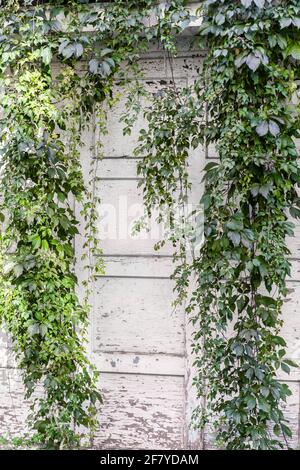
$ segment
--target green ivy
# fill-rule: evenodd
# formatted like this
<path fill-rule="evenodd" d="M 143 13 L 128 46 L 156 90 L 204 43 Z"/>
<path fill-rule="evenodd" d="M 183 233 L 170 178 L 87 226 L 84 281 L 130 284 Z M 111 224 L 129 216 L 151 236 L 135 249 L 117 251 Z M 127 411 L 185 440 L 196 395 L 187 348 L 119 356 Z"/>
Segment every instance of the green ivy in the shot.
<path fill-rule="evenodd" d="M 25 443 L 53 449 L 72 448 L 89 443 L 81 440 L 87 429 L 92 437 L 98 426 L 97 413 L 102 400 L 98 387 L 98 372 L 88 359 L 85 350 L 89 311 L 88 300 L 88 284 L 83 285 L 87 290 L 86 300 L 81 302 L 77 294 L 78 281 L 74 272 L 75 261 L 74 240 L 78 232 L 79 223 L 74 210 L 74 201 L 81 209 L 85 227 L 87 267 L 91 273 L 90 279 L 103 270 L 96 228 L 97 217 L 96 212 L 95 177 L 86 188 L 81 168 L 80 155 L 82 131 L 92 125 L 94 116 L 105 121 L 104 101 L 112 104 L 114 81 L 126 82 L 129 69 L 135 70 L 138 54 L 147 49 L 151 38 L 166 41 L 171 20 L 177 29 L 187 16 L 180 2 L 172 1 L 167 7 L 161 24 L 145 27 L 145 18 L 149 17 L 156 2 L 148 0 L 137 2 L 119 0 L 100 8 L 98 4 L 88 5 L 86 1 L 42 2 L 8 0 L 0 10 L 0 70 L 2 111 L 0 123 L 1 171 L 1 197 L 0 318 L 12 338 L 14 350 L 21 370 L 27 398 L 32 398 L 31 413 L 29 417 L 31 432 Z M 99 259 L 95 267 L 90 264 L 90 258 Z M 128 65 L 124 70 L 121 66 L 125 61 Z"/>
<path fill-rule="evenodd" d="M 203 17 L 200 44 L 208 47 L 209 52 L 204 69 L 190 94 L 195 98 L 176 108 L 187 92 L 170 97 L 166 104 L 156 99 L 148 114 L 150 133 L 141 133 L 142 149 L 147 158 L 138 166 L 145 179 L 143 183 L 145 204 L 150 212 L 157 206 L 178 204 L 183 180 L 185 189 L 189 184 L 186 178 L 187 153 L 204 141 L 208 152 L 212 145 L 216 147 L 220 161 L 210 161 L 205 168 L 205 192 L 201 201 L 205 210 L 205 241 L 199 254 L 189 262 L 186 254 L 180 257 L 175 273 L 180 301 L 188 297 L 188 288 L 195 280 L 196 286 L 188 302 L 187 311 L 195 328 L 193 348 L 197 373 L 194 380 L 200 404 L 193 413 L 194 425 L 202 429 L 209 425 L 218 445 L 231 449 L 278 449 L 288 445 L 292 434 L 281 407 L 291 393 L 288 386 L 277 379 L 278 369 L 287 372 L 296 365 L 286 357 L 286 343 L 280 335 L 282 324 L 281 309 L 288 291 L 286 281 L 290 273 L 290 254 L 285 237 L 293 235 L 294 225 L 288 217 L 300 218 L 300 201 L 298 194 L 300 175 L 295 139 L 299 137 L 299 106 L 297 102 L 299 71 L 299 46 L 300 6 L 297 0 L 208 0 L 202 2 L 200 13 Z M 181 113 L 186 117 L 186 124 L 181 126 Z M 155 119 L 162 125 L 155 127 Z M 202 118 L 205 110 L 206 123 Z"/>

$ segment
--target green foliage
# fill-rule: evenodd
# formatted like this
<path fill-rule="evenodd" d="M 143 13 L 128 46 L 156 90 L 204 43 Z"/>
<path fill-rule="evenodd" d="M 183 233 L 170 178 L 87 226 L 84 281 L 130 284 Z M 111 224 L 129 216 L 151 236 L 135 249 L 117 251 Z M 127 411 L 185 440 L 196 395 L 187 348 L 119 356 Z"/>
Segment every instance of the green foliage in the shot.
<path fill-rule="evenodd" d="M 200 33 L 202 43 L 208 45 L 210 52 L 203 72 L 194 86 L 180 90 L 171 86 L 154 97 L 152 106 L 146 113 L 148 129 L 142 132 L 137 153 L 146 156 L 139 165 L 147 214 L 158 207 L 160 220 L 169 212 L 170 239 L 177 248 L 175 255 L 178 301 L 186 300 L 191 279 L 197 284 L 189 300 L 187 311 L 196 328 L 193 345 L 197 374 L 194 381 L 202 404 L 194 411 L 194 424 L 200 428 L 213 421 L 219 443 L 229 449 L 281 449 L 283 436 L 287 446 L 291 433 L 282 411 L 282 404 L 292 392 L 275 377 L 279 368 L 288 373 L 295 364 L 286 357 L 284 340 L 280 335 L 282 323 L 280 312 L 287 292 L 286 279 L 290 272 L 286 237 L 293 234 L 293 225 L 287 217 L 300 218 L 300 205 L 297 190 L 300 180 L 295 139 L 299 137 L 299 107 L 295 103 L 298 91 L 300 7 L 297 0 L 207 0 L 202 2 L 203 26 Z M 81 445 L 80 427 L 93 432 L 97 426 L 97 411 L 101 398 L 97 386 L 98 373 L 88 360 L 84 348 L 89 309 L 87 299 L 81 303 L 76 292 L 74 239 L 79 229 L 72 202 L 81 205 L 86 235 L 85 247 L 91 279 L 102 265 L 96 230 L 95 170 L 91 170 L 91 184 L 86 189 L 80 165 L 81 131 L 90 125 L 94 115 L 101 119 L 105 133 L 104 101 L 114 104 L 113 86 L 117 73 L 119 82 L 126 83 L 129 69 L 138 80 L 137 58 L 153 38 L 161 40 L 168 54 L 176 52 L 173 32 L 184 28 L 189 18 L 182 0 L 170 1 L 164 8 L 157 6 L 158 23 L 147 27 L 144 21 L 156 2 L 149 0 L 139 2 L 118 0 L 103 9 L 79 0 L 43 2 L 9 0 L 0 11 L 0 64 L 3 112 L 0 120 L 1 164 L 1 319 L 12 336 L 28 398 L 41 388 L 42 393 L 34 399 L 29 423 L 35 432 L 28 442 L 50 448 L 72 448 Z M 199 255 L 194 254 L 189 262 L 186 251 L 187 227 L 182 234 L 175 219 L 175 206 L 184 209 L 190 187 L 188 172 L 188 153 L 202 143 L 216 145 L 220 159 L 219 163 L 211 162 L 205 168 L 206 189 L 202 201 L 206 214 L 205 228 L 206 240 Z M 137 86 L 130 100 L 135 115 L 139 112 L 138 99 L 145 92 Z M 124 116 L 125 131 L 129 133 L 134 117 Z M 99 265 L 93 268 L 90 258 L 99 258 Z M 120 66 L 126 61 L 126 72 Z"/>
<path fill-rule="evenodd" d="M 170 25 L 171 17 L 179 8 L 180 14 L 173 22 L 177 29 L 184 16 L 181 11 L 181 2 L 172 2 L 167 8 L 169 19 L 166 23 L 147 27 L 144 21 L 156 2 L 147 0 L 138 3 L 116 1 L 104 8 L 81 1 L 23 2 L 9 0 L 0 9 L 0 69 L 2 104 L 0 127 L 1 165 L 1 236 L 0 319 L 12 337 L 18 364 L 22 371 L 27 398 L 33 397 L 29 422 L 34 434 L 25 442 L 48 448 L 72 448 L 80 446 L 84 427 L 92 434 L 98 426 L 97 413 L 102 398 L 98 390 L 98 373 L 86 356 L 85 347 L 89 308 L 87 299 L 81 303 L 77 294 L 77 279 L 74 273 L 75 258 L 74 241 L 79 225 L 74 209 L 74 200 L 81 209 L 85 224 L 85 249 L 92 281 L 97 271 L 102 270 L 101 251 L 98 245 L 96 225 L 97 219 L 94 174 L 89 187 L 85 187 L 80 161 L 81 132 L 90 125 L 95 115 L 105 122 L 104 101 L 113 102 L 114 77 L 119 73 L 118 80 L 126 80 L 126 75 L 119 66 L 126 61 L 130 65 L 136 61 L 139 52 L 146 50 L 151 39 L 167 37 L 166 27 Z M 99 262 L 95 267 L 90 264 L 91 259 L 99 258 Z"/>
<path fill-rule="evenodd" d="M 281 368 L 289 373 L 285 350 L 286 344 L 279 335 L 282 324 L 280 313 L 283 300 L 287 293 L 286 278 L 290 273 L 289 252 L 284 239 L 294 231 L 288 219 L 288 210 L 297 217 L 298 198 L 297 194 L 300 178 L 295 140 L 299 135 L 299 109 L 293 102 L 297 89 L 298 63 L 294 61 L 296 54 L 292 54 L 299 36 L 299 2 L 289 1 L 210 2 L 204 2 L 203 11 L 205 17 L 202 33 L 211 49 L 205 72 L 211 76 L 201 98 L 207 102 L 209 121 L 206 131 L 207 144 L 216 143 L 221 163 L 206 173 L 206 188 L 205 197 L 209 199 L 205 222 L 206 241 L 193 268 L 199 271 L 198 286 L 193 295 L 189 310 L 200 309 L 193 319 L 200 331 L 195 337 L 196 364 L 200 375 L 194 380 L 200 395 L 204 383 L 208 383 L 207 406 L 209 414 L 216 417 L 217 438 L 229 449 L 275 449 L 282 446 L 280 435 L 287 441 L 291 434 L 282 412 L 282 404 L 291 393 L 287 386 L 276 379 L 276 371 Z M 205 410 L 198 409 L 202 423 L 206 421 Z M 268 429 L 272 423 L 274 434 Z"/>
<path fill-rule="evenodd" d="M 143 183 L 145 202 L 149 212 L 158 204 L 162 210 L 166 202 L 173 207 L 177 203 L 182 181 L 187 189 L 186 170 L 188 150 L 204 140 L 208 150 L 212 144 L 216 146 L 221 161 L 209 163 L 205 170 L 205 192 L 201 201 L 205 209 L 205 242 L 199 255 L 188 263 L 183 255 L 175 273 L 180 300 L 184 299 L 191 279 L 195 279 L 196 287 L 190 298 L 187 309 L 196 331 L 194 338 L 195 367 L 198 371 L 194 381 L 201 403 L 194 413 L 194 426 L 202 428 L 209 422 L 215 427 L 217 442 L 228 449 L 276 449 L 288 444 L 291 432 L 282 411 L 282 405 L 291 393 L 289 387 L 276 379 L 279 368 L 288 373 L 295 364 L 286 358 L 286 343 L 279 335 L 282 326 L 281 309 L 287 292 L 286 279 L 290 272 L 289 252 L 285 237 L 293 235 L 293 224 L 288 219 L 288 215 L 299 218 L 299 198 L 297 192 L 300 182 L 300 175 L 295 139 L 299 137 L 299 107 L 296 103 L 299 75 L 299 30 L 300 6 L 297 0 L 208 0 L 203 2 L 200 13 L 205 17 L 200 33 L 202 43 L 210 48 L 204 69 L 194 88 L 197 97 L 184 107 L 189 123 L 181 127 L 180 112 L 174 110 L 181 98 L 177 96 L 162 104 L 156 99 L 148 117 L 151 132 L 141 134 L 142 150 L 147 159 L 138 166 L 146 179 Z M 199 123 L 200 110 L 206 108 L 206 125 Z M 160 123 L 159 129 L 155 125 L 155 119 Z"/>

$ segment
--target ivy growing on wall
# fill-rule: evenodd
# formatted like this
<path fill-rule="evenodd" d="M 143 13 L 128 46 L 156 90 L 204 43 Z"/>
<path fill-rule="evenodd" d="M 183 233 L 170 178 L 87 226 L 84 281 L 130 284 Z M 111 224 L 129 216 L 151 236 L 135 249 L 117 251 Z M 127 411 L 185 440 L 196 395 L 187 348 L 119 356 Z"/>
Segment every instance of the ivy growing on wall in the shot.
<path fill-rule="evenodd" d="M 201 310 L 195 319 L 200 326 L 195 345 L 198 358 L 199 375 L 196 384 L 200 393 L 204 377 L 203 369 L 209 382 L 208 395 L 208 411 L 213 415 L 218 414 L 217 437 L 230 449 L 276 449 L 292 435 L 282 411 L 282 405 L 291 393 L 287 385 L 276 379 L 279 368 L 288 373 L 293 364 L 286 356 L 286 343 L 280 335 L 282 325 L 281 308 L 287 292 L 286 280 L 290 273 L 289 251 L 286 245 L 286 237 L 293 234 L 293 224 L 287 217 L 300 217 L 298 191 L 300 177 L 295 140 L 299 135 L 299 109 L 296 101 L 298 88 L 296 81 L 299 70 L 296 51 L 298 46 L 300 5 L 295 1 L 220 1 L 222 2 L 209 1 L 204 3 L 204 22 L 202 33 L 207 39 L 211 50 L 206 68 L 209 79 L 203 96 L 208 106 L 209 124 L 206 130 L 207 144 L 215 143 L 221 161 L 218 165 L 209 164 L 206 169 L 206 190 L 203 200 L 207 213 L 205 230 L 207 238 L 200 257 L 194 264 L 199 273 L 198 286 L 192 298 L 192 305 L 196 301 Z M 204 335 L 203 347 L 198 349 L 198 338 Z"/>
<path fill-rule="evenodd" d="M 167 39 L 171 21 L 177 29 L 188 16 L 179 1 L 173 1 L 158 13 L 162 23 L 148 24 L 147 18 L 153 13 L 154 1 L 116 1 L 104 7 L 79 0 L 43 2 L 9 0 L 1 3 L 0 28 L 1 117 L 0 124 L 1 166 L 1 238 L 0 319 L 11 335 L 18 366 L 21 370 L 27 398 L 31 398 L 32 403 L 29 423 L 31 430 L 27 443 L 48 448 L 73 448 L 83 444 L 84 427 L 91 435 L 98 427 L 97 413 L 101 400 L 97 382 L 98 373 L 87 357 L 85 348 L 89 309 L 88 300 L 80 301 L 77 292 L 77 280 L 74 270 L 75 261 L 74 240 L 78 233 L 79 221 L 73 205 L 80 206 L 86 234 L 86 257 L 100 260 L 94 266 L 87 262 L 92 278 L 102 267 L 96 229 L 96 200 L 93 193 L 95 181 L 84 182 L 80 159 L 83 131 L 93 124 L 94 115 L 103 117 L 103 102 L 112 102 L 114 79 L 125 82 L 128 68 L 135 70 L 138 54 L 147 48 L 151 39 Z M 121 66 L 125 61 L 128 65 L 124 70 Z"/>
<path fill-rule="evenodd" d="M 217 443 L 229 449 L 274 449 L 288 446 L 291 431 L 282 411 L 282 405 L 291 393 L 288 387 L 277 379 L 278 369 L 288 372 L 294 365 L 286 356 L 286 343 L 280 335 L 282 305 L 287 292 L 286 279 L 291 272 L 286 237 L 293 234 L 293 225 L 288 216 L 300 217 L 300 202 L 297 192 L 300 180 L 295 139 L 299 137 L 299 108 L 297 103 L 300 51 L 300 7 L 297 0 L 205 0 L 200 11 L 204 19 L 200 37 L 210 50 L 203 71 L 194 85 L 179 91 L 174 84 L 153 98 L 153 104 L 147 112 L 148 129 L 142 132 L 137 153 L 145 156 L 137 168 L 143 179 L 145 205 L 148 214 L 159 205 L 162 220 L 167 207 L 171 222 L 170 238 L 177 250 L 175 256 L 177 267 L 174 274 L 180 301 L 188 299 L 187 312 L 195 326 L 194 347 L 196 371 L 195 384 L 201 404 L 194 412 L 194 426 L 201 427 L 214 424 Z M 156 25 L 145 21 L 157 6 L 154 0 L 109 2 L 104 8 L 83 0 L 50 1 L 0 1 L 0 62 L 1 96 L 0 140 L 1 156 L 1 196 L 0 317 L 11 337 L 28 398 L 32 399 L 29 443 L 48 448 L 73 448 L 82 445 L 83 427 L 92 435 L 98 425 L 97 414 L 101 399 L 97 384 L 98 373 L 87 357 L 85 347 L 89 308 L 88 297 L 81 302 L 77 293 L 78 282 L 74 271 L 75 261 L 74 240 L 78 232 L 78 206 L 85 222 L 87 268 L 91 279 L 102 266 L 96 228 L 95 180 L 84 182 L 80 160 L 83 131 L 105 115 L 103 102 L 113 103 L 113 84 L 127 82 L 129 71 L 138 78 L 137 55 L 147 49 L 152 39 L 159 39 L 170 54 L 174 52 L 174 33 L 186 25 L 188 15 L 181 0 L 172 0 L 163 7 L 158 6 Z M 199 255 L 192 253 L 191 262 L 186 253 L 187 239 L 193 239 L 193 233 L 182 232 L 175 219 L 175 205 L 184 208 L 190 188 L 188 169 L 189 151 L 199 145 L 216 146 L 220 161 L 208 163 L 205 170 L 205 193 L 202 200 L 206 213 L 205 240 Z M 189 298 L 188 289 L 192 280 L 196 282 L 195 290 Z M 124 120 L 129 127 L 133 120 L 128 115 Z M 89 263 L 91 258 L 100 260 L 96 265 Z"/>
<path fill-rule="evenodd" d="M 187 256 L 181 256 L 175 272 L 180 300 L 189 297 L 187 312 L 195 325 L 194 345 L 196 375 L 194 380 L 200 404 L 194 412 L 194 425 L 211 433 L 219 445 L 228 449 L 275 449 L 289 446 L 291 430 L 281 408 L 291 392 L 288 386 L 276 378 L 280 369 L 288 373 L 296 364 L 286 357 L 286 344 L 280 333 L 283 322 L 281 313 L 283 302 L 288 292 L 286 281 L 290 273 L 290 253 L 285 239 L 294 233 L 294 223 L 289 219 L 300 217 L 300 200 L 298 194 L 300 175 L 295 139 L 299 138 L 299 107 L 298 103 L 300 6 L 297 0 L 208 0 L 202 2 L 203 25 L 201 29 L 201 46 L 206 45 L 209 50 L 203 71 L 191 92 L 195 96 L 189 105 L 180 93 L 165 106 L 159 96 L 147 113 L 151 133 L 141 134 L 141 150 L 148 155 L 139 168 L 146 180 L 143 184 L 145 204 L 150 212 L 157 206 L 180 203 L 182 180 L 186 189 L 187 152 L 203 141 L 208 151 L 215 145 L 220 161 L 210 161 L 205 167 L 205 192 L 201 201 L 205 210 L 205 241 L 199 254 L 189 262 Z M 186 289 L 195 279 L 196 286 L 190 298 Z M 158 130 L 154 123 L 155 115 L 161 125 Z M 181 127 L 184 116 L 189 125 Z M 206 122 L 201 119 L 205 110 Z"/>

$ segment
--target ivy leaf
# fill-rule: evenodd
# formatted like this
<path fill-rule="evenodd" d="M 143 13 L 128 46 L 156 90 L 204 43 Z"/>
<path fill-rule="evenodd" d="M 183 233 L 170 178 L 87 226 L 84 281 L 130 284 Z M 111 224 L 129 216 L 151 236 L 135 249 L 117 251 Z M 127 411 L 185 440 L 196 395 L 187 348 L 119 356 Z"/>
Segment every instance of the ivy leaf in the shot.
<path fill-rule="evenodd" d="M 247 400 L 247 407 L 249 411 L 253 410 L 256 406 L 256 401 L 255 397 L 249 397 Z"/>
<path fill-rule="evenodd" d="M 271 120 L 270 120 L 268 125 L 270 133 L 274 136 L 276 137 L 279 133 L 280 135 L 280 129 L 278 125 L 275 121 Z"/>
<path fill-rule="evenodd" d="M 78 58 L 82 55 L 84 50 L 82 45 L 83 44 L 74 42 L 75 43 L 71 43 L 68 41 L 63 41 L 59 47 L 59 53 L 64 57 L 67 59 L 72 58 L 70 57 L 74 56 Z"/>
<path fill-rule="evenodd" d="M 245 53 L 241 54 L 235 59 L 235 64 L 237 68 L 239 68 L 246 62 L 247 58 L 247 54 Z"/>
<path fill-rule="evenodd" d="M 44 63 L 44 64 L 49 65 L 51 62 L 52 56 L 52 52 L 50 47 L 46 47 L 41 50 L 41 56 Z"/>
<path fill-rule="evenodd" d="M 63 48 L 61 52 L 62 56 L 68 59 L 72 57 L 73 54 L 74 56 L 75 50 L 75 46 L 74 44 L 70 44 Z"/>
<path fill-rule="evenodd" d="M 41 433 L 45 433 L 45 431 L 47 427 L 48 424 L 49 426 L 49 420 L 39 420 L 34 423 L 34 429 L 36 429 Z"/>
<path fill-rule="evenodd" d="M 224 24 L 225 20 L 225 16 L 222 14 L 220 13 L 216 15 L 215 20 L 218 25 L 220 25 Z"/>
<path fill-rule="evenodd" d="M 273 306 L 276 307 L 276 300 L 271 297 L 260 295 L 258 296 L 257 297 L 257 301 L 258 305 L 263 305 L 267 307 Z"/>
<path fill-rule="evenodd" d="M 280 21 L 280 25 L 281 29 L 283 29 L 291 25 L 292 23 L 292 19 L 290 18 L 282 18 Z"/>
<path fill-rule="evenodd" d="M 287 54 L 293 57 L 294 59 L 299 60 L 300 60 L 300 44 L 295 44 L 292 46 L 288 48 Z"/>
<path fill-rule="evenodd" d="M 51 9 L 50 13 L 50 17 L 53 18 L 59 15 L 63 10 L 63 8 L 61 7 L 55 7 Z"/>
<path fill-rule="evenodd" d="M 212 170 L 213 169 L 214 169 L 219 166 L 219 164 L 215 162 L 210 162 L 205 166 L 204 171 L 206 171 L 207 172 Z"/>
<path fill-rule="evenodd" d="M 59 54 L 63 54 L 62 53 L 65 48 L 69 43 L 69 40 L 65 40 L 63 41 L 62 41 L 58 49 Z"/>
<path fill-rule="evenodd" d="M 200 203 L 203 204 L 205 210 L 206 210 L 210 207 L 211 203 L 211 196 L 208 194 L 204 194 L 201 199 Z"/>
<path fill-rule="evenodd" d="M 259 194 L 261 194 L 266 200 L 268 196 L 272 187 L 272 184 L 270 183 L 264 185 L 259 188 Z"/>
<path fill-rule="evenodd" d="M 264 398 L 265 396 L 265 398 L 269 396 L 270 392 L 269 388 L 265 387 L 262 387 L 261 389 L 261 393 Z"/>
<path fill-rule="evenodd" d="M 39 327 L 39 334 L 43 337 L 45 336 L 48 330 L 48 329 L 47 325 L 43 324 L 42 323 Z"/>
<path fill-rule="evenodd" d="M 35 335 L 38 335 L 40 332 L 40 328 L 39 324 L 36 323 L 31 325 L 28 328 L 28 332 L 31 337 Z"/>
<path fill-rule="evenodd" d="M 97 59 L 93 59 L 89 61 L 89 71 L 93 74 L 97 74 L 99 65 L 99 61 Z"/>
<path fill-rule="evenodd" d="M 300 220 L 300 210 L 298 208 L 294 207 L 290 207 L 289 211 L 290 211 L 291 216 L 295 218 L 299 218 Z"/>
<path fill-rule="evenodd" d="M 290 438 L 292 437 L 292 433 L 289 427 L 283 423 L 281 423 L 281 428 L 285 435 Z"/>
<path fill-rule="evenodd" d="M 62 25 L 60 21 L 56 19 L 56 20 L 51 21 L 50 24 L 50 29 L 53 31 L 58 32 L 62 30 Z"/>
<path fill-rule="evenodd" d="M 285 37 L 281 35 L 277 35 L 277 43 L 282 50 L 286 49 L 287 45 L 287 41 Z"/>
<path fill-rule="evenodd" d="M 281 427 L 277 424 L 275 424 L 273 428 L 273 431 L 276 436 L 279 437 L 281 436 Z"/>
<path fill-rule="evenodd" d="M 64 193 L 60 192 L 58 192 L 57 195 L 58 200 L 63 203 L 64 203 L 64 202 L 66 199 L 66 195 Z"/>
<path fill-rule="evenodd" d="M 258 8 L 263 8 L 265 4 L 265 0 L 254 0 L 254 2 Z"/>
<path fill-rule="evenodd" d="M 241 235 L 237 232 L 229 231 L 228 233 L 228 237 L 232 242 L 234 246 L 238 246 L 240 243 L 241 239 Z"/>
<path fill-rule="evenodd" d="M 264 378 L 264 373 L 261 368 L 256 367 L 255 370 L 255 375 L 261 382 Z"/>
<path fill-rule="evenodd" d="M 230 220 L 226 225 L 227 228 L 232 231 L 238 230 L 242 230 L 243 229 L 243 225 L 241 221 L 237 220 Z"/>
<path fill-rule="evenodd" d="M 261 409 L 261 410 L 266 412 L 267 413 L 271 412 L 270 411 L 270 407 L 269 403 L 265 400 L 263 399 L 259 399 L 258 402 L 259 409 Z"/>
<path fill-rule="evenodd" d="M 63 216 L 60 219 L 60 223 L 61 225 L 64 229 L 65 230 L 67 231 L 69 229 L 69 225 L 70 225 L 68 220 L 67 217 Z"/>
<path fill-rule="evenodd" d="M 103 61 L 100 65 L 100 69 L 102 73 L 103 76 L 107 76 L 111 74 L 111 68 L 108 62 L 107 61 Z"/>
<path fill-rule="evenodd" d="M 285 347 L 287 346 L 285 341 L 282 337 L 278 336 L 274 336 L 273 339 L 274 344 L 281 345 L 279 346 Z"/>
<path fill-rule="evenodd" d="M 281 368 L 285 373 L 290 374 L 290 367 L 284 362 L 281 363 Z"/>
<path fill-rule="evenodd" d="M 237 300 L 237 305 L 238 313 L 240 313 L 244 310 L 247 305 L 249 301 L 248 297 L 245 297 L 245 296 Z"/>
<path fill-rule="evenodd" d="M 39 248 L 41 245 L 41 239 L 39 235 L 40 234 L 36 234 L 32 235 L 29 239 L 31 241 L 33 249 L 35 250 Z"/>
<path fill-rule="evenodd" d="M 295 27 L 296 26 L 299 30 L 300 26 L 300 17 L 297 17 L 293 19 L 293 23 Z"/>
<path fill-rule="evenodd" d="M 49 249 L 49 245 L 47 240 L 45 239 L 43 239 L 41 243 L 41 245 L 42 249 L 47 250 Z"/>
<path fill-rule="evenodd" d="M 257 70 L 262 61 L 260 57 L 254 54 L 249 54 L 246 59 L 246 63 L 249 68 L 254 72 Z"/>
<path fill-rule="evenodd" d="M 113 50 L 108 48 L 103 48 L 105 49 L 102 49 L 100 53 L 101 57 L 104 57 L 108 55 L 113 53 Z"/>
<path fill-rule="evenodd" d="M 260 125 L 256 127 L 256 131 L 259 136 L 264 136 L 268 133 L 269 129 L 269 126 L 267 121 L 262 121 Z"/>
<path fill-rule="evenodd" d="M 76 43 L 75 46 L 75 54 L 76 58 L 80 58 L 78 57 L 82 56 L 84 49 L 82 44 L 80 43 Z"/>
<path fill-rule="evenodd" d="M 292 367 L 299 368 L 299 365 L 293 361 L 289 359 L 287 359 L 286 358 L 285 363 Z"/>
<path fill-rule="evenodd" d="M 251 193 L 253 197 L 257 197 L 257 196 L 259 193 L 259 186 L 258 184 L 254 184 L 251 188 Z"/>
<path fill-rule="evenodd" d="M 252 2 L 252 0 L 241 0 L 242 5 L 246 8 L 249 8 L 247 7 L 251 6 Z"/>
<path fill-rule="evenodd" d="M 17 278 L 22 275 L 22 274 L 24 270 L 24 268 L 22 264 L 17 263 L 17 265 L 16 263 L 13 269 L 16 279 Z"/>
<path fill-rule="evenodd" d="M 233 349 L 235 353 L 238 357 L 242 356 L 244 352 L 244 348 L 242 344 L 235 344 L 232 349 Z"/>

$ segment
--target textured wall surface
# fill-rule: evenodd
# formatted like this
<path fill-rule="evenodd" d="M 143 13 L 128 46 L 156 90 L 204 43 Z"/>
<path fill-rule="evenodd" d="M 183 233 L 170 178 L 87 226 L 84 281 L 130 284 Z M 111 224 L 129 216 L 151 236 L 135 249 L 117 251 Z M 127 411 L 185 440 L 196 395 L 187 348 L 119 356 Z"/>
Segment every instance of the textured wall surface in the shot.
<path fill-rule="evenodd" d="M 101 427 L 94 441 L 94 448 L 115 449 L 162 449 L 191 448 L 199 446 L 199 436 L 189 428 L 190 415 L 194 404 L 193 390 L 191 386 L 192 370 L 189 348 L 191 332 L 182 310 L 172 311 L 173 285 L 169 277 L 172 270 L 172 250 L 168 244 L 158 253 L 153 248 L 154 241 L 145 235 L 143 239 L 132 237 L 128 227 L 136 218 L 141 202 L 141 190 L 137 187 L 136 162 L 133 156 L 139 129 L 143 124 L 142 117 L 136 125 L 132 136 L 124 137 L 119 119 L 124 110 L 125 103 L 122 99 L 109 114 L 109 135 L 104 138 L 104 159 L 98 164 L 99 188 L 102 203 L 108 210 L 115 209 L 116 232 L 107 237 L 105 224 L 107 220 L 103 211 L 103 246 L 106 269 L 105 275 L 98 278 L 93 289 L 89 351 L 92 358 L 101 371 L 101 385 L 105 401 L 100 415 Z M 0 428 L 2 434 L 17 435 L 24 427 L 24 420 L 28 406 L 24 400 L 19 371 L 15 369 L 13 360 L 10 356 L 6 337 L 3 333 L 0 338 Z M 283 332 L 289 346 L 289 355 L 296 361 L 300 356 L 300 237 L 289 241 L 292 252 L 293 273 L 289 283 L 290 291 L 284 310 L 285 325 Z M 171 80 L 170 64 L 160 51 L 152 51 L 142 61 L 145 85 L 151 91 L 155 92 Z M 185 44 L 173 64 L 175 80 L 179 86 L 190 83 L 201 69 L 202 58 L 189 52 Z M 294 371 L 288 379 L 293 395 L 286 406 L 286 414 L 290 419 L 294 434 L 293 444 L 297 445 L 299 438 L 299 371 Z M 201 192 L 201 170 L 205 165 L 205 152 L 200 149 L 191 156 L 190 172 L 193 182 L 192 201 L 198 202 Z M 86 133 L 86 146 L 82 153 L 82 161 L 87 179 L 91 155 L 89 148 L 99 136 Z M 208 429 L 205 439 L 205 446 L 210 448 L 213 437 Z M 77 249 L 79 256 L 82 240 L 78 236 Z M 209 149 L 209 158 L 216 158 L 214 151 Z M 79 263 L 77 269 L 79 277 L 82 271 Z"/>

